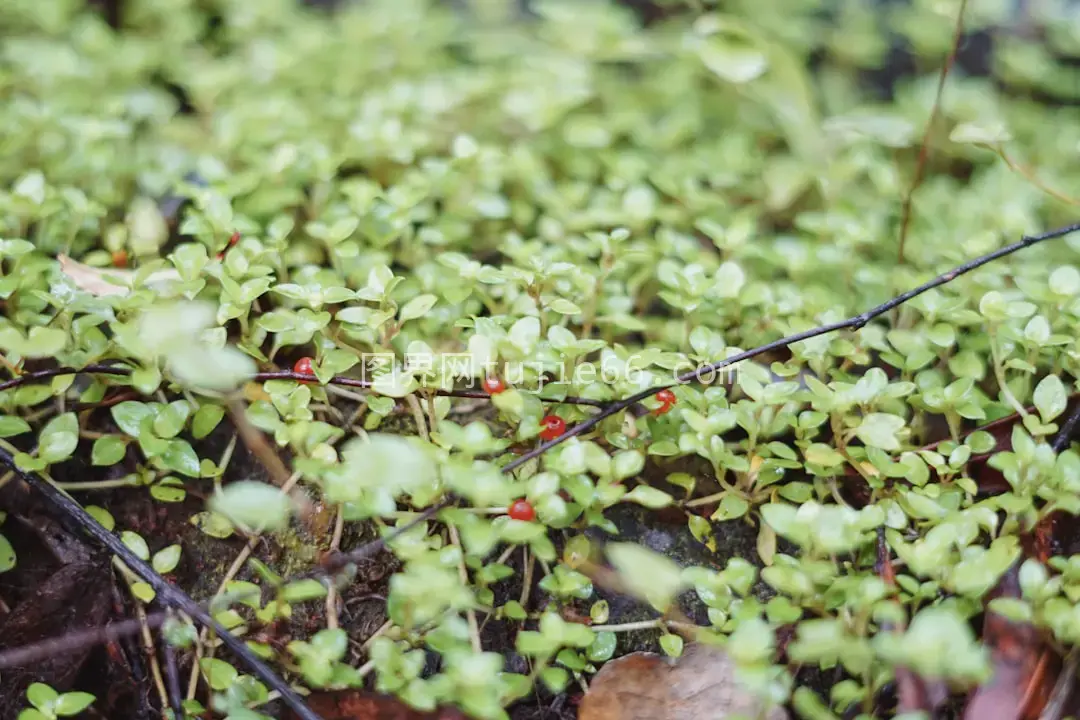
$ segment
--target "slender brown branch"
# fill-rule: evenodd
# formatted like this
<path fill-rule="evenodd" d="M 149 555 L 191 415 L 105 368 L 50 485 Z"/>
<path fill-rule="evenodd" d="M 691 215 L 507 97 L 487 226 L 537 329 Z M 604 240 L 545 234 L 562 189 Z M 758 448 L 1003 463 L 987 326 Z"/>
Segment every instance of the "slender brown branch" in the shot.
<path fill-rule="evenodd" d="M 951 49 L 939 73 L 935 97 L 930 116 L 927 121 L 922 138 L 914 176 L 903 203 L 899 236 L 898 263 L 903 264 L 905 259 L 904 255 L 906 240 L 912 215 L 913 199 L 915 192 L 922 183 L 929 154 L 929 140 L 938 118 L 946 79 L 955 61 L 963 31 L 963 22 L 968 0 L 961 0 L 956 19 Z"/>

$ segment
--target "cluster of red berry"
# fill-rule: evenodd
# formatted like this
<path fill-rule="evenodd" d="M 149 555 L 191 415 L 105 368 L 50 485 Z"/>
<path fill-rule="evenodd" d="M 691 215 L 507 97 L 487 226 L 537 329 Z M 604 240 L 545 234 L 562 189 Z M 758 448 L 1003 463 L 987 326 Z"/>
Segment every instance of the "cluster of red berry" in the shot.
<path fill-rule="evenodd" d="M 541 427 L 540 436 L 544 441 L 551 441 L 563 435 L 567 428 L 566 421 L 557 415 L 545 415 L 540 422 Z M 534 507 L 525 499 L 518 499 L 508 507 L 507 514 L 512 520 L 532 521 L 536 515 Z M 655 396 L 662 405 L 654 411 L 656 415 L 662 415 L 669 411 L 677 400 L 672 390 L 664 389 Z M 483 388 L 490 396 L 506 391 L 506 385 L 502 379 L 496 376 L 487 376 L 483 381 Z M 292 369 L 295 374 L 313 376 L 312 357 L 303 357 L 296 361 Z"/>

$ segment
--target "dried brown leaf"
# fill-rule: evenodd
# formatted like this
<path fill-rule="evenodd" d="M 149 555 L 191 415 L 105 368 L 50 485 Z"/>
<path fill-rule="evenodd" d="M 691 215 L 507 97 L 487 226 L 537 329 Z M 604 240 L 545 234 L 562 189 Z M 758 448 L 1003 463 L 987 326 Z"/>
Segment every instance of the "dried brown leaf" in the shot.
<path fill-rule="evenodd" d="M 681 658 L 674 661 L 659 654 L 638 652 L 607 662 L 594 678 L 580 706 L 578 720 L 684 720 L 688 718 L 707 718 L 718 720 L 735 716 L 762 717 L 762 701 L 746 691 L 737 677 L 735 664 L 721 648 L 701 643 L 688 643 Z M 772 708 L 763 716 L 770 720 L 787 720 L 788 714 L 783 708 Z"/>
<path fill-rule="evenodd" d="M 304 699 L 306 704 L 325 720 L 465 720 L 465 715 L 454 709 L 439 709 L 429 712 L 413 709 L 394 697 L 356 690 L 317 692 Z M 290 720 L 298 717 L 290 710 L 286 710 L 282 720 Z"/>
<path fill-rule="evenodd" d="M 96 296 L 126 295 L 130 292 L 136 275 L 136 271 L 93 267 L 76 261 L 61 253 L 58 258 L 62 272 L 73 281 L 77 287 Z M 146 279 L 146 285 L 155 286 L 164 282 L 181 279 L 176 270 L 168 269 L 151 273 Z"/>
<path fill-rule="evenodd" d="M 993 670 L 992 678 L 976 690 L 965 707 L 963 718 L 967 720 L 1020 720 L 1024 718 L 1037 718 L 1051 695 L 1055 676 L 1047 665 L 1058 664 L 1035 628 L 1029 623 L 1012 621 L 988 609 L 985 616 L 982 640 L 991 649 Z M 1020 597 L 1018 570 L 1020 564 L 1015 564 L 1002 578 L 988 599 L 995 597 Z"/>

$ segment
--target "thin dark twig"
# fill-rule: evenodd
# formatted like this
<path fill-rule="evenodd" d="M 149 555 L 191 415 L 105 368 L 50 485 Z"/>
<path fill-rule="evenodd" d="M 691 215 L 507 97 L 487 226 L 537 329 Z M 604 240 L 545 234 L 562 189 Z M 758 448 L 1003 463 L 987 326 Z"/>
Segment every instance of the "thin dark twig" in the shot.
<path fill-rule="evenodd" d="M 282 700 L 303 720 L 321 720 L 320 716 L 313 712 L 290 686 L 246 646 L 241 639 L 233 635 L 212 617 L 210 613 L 180 589 L 164 580 L 150 565 L 135 554 L 116 536 L 102 526 L 81 506 L 52 484 L 36 474 L 24 471 L 17 466 L 12 455 L 0 446 L 0 461 L 25 482 L 39 493 L 63 515 L 78 523 L 83 530 L 117 556 L 155 591 L 158 601 L 167 607 L 179 610 L 200 624 L 209 628 L 220 637 L 222 643 L 250 669 L 254 675 L 279 694 Z"/>
<path fill-rule="evenodd" d="M 183 708 L 183 699 L 181 691 L 179 675 L 174 647 L 169 643 L 165 641 L 162 645 L 163 663 L 165 671 L 165 677 L 169 702 L 175 716 L 175 720 L 182 720 L 185 715 Z"/>
<path fill-rule="evenodd" d="M 37 661 L 71 652 L 90 645 L 101 644 L 139 633 L 144 625 L 137 618 L 113 623 L 103 626 L 69 633 L 62 636 L 8 650 L 0 651 L 0 670 L 24 666 Z M 168 616 L 167 612 L 159 612 L 146 615 L 146 627 L 157 628 L 165 622 Z"/>
<path fill-rule="evenodd" d="M 130 368 L 118 365 L 94 364 L 79 368 L 62 367 L 30 372 L 0 383 L 0 392 L 29 383 L 65 375 L 80 374 L 102 374 L 124 376 L 131 374 Z M 312 376 L 291 371 L 256 372 L 249 379 L 256 382 L 272 380 L 290 380 L 309 383 L 313 382 Z M 571 396 L 563 398 L 539 398 L 542 402 L 586 406 L 602 408 L 608 404 L 603 401 Z M 484 391 L 436 389 L 435 395 L 447 397 L 490 400 L 491 396 Z M 329 379 L 328 384 L 363 389 L 371 389 L 374 382 L 341 376 L 335 376 Z"/>
<path fill-rule="evenodd" d="M 1060 453 L 1066 449 L 1075 432 L 1078 422 L 1080 422 L 1080 405 L 1078 405 L 1061 428 L 1052 443 L 1052 447 L 1055 453 Z"/>
<path fill-rule="evenodd" d="M 927 282 L 854 317 L 790 335 L 713 363 L 678 377 L 676 383 L 654 386 L 607 406 L 597 414 L 568 429 L 561 435 L 540 445 L 510 462 L 503 468 L 503 472 L 510 472 L 567 440 L 588 431 L 604 420 L 661 391 L 694 380 L 699 380 L 704 375 L 713 376 L 720 370 L 771 351 L 788 347 L 792 344 L 843 329 L 859 330 L 871 320 L 928 291 L 952 281 L 956 278 L 989 263 L 1041 242 L 1067 235 L 1080 229 L 1080 222 L 1033 236 L 1025 236 L 1019 241 L 965 263 Z"/>
<path fill-rule="evenodd" d="M 105 364 L 93 364 L 80 368 L 74 368 L 62 367 L 43 370 L 26 373 L 7 381 L 0 383 L 0 392 L 29 383 L 61 376 L 86 373 L 93 374 L 130 375 L 131 369 L 122 366 Z"/>
<path fill-rule="evenodd" d="M 956 20 L 950 52 L 940 70 L 934 103 L 922 137 L 913 180 L 903 202 L 899 238 L 898 262 L 903 264 L 905 245 L 912 214 L 913 198 L 916 191 L 922 182 L 929 154 L 929 139 L 938 117 L 946 79 L 955 61 L 963 31 L 963 22 L 968 0 L 961 0 Z"/>

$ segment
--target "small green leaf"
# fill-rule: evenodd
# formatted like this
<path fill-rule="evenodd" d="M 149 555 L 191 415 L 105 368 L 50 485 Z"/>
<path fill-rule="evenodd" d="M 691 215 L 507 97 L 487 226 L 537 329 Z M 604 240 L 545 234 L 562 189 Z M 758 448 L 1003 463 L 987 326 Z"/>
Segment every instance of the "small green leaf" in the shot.
<path fill-rule="evenodd" d="M 1057 375 L 1048 375 L 1036 386 L 1033 398 L 1034 404 L 1042 419 L 1043 423 L 1049 423 L 1065 411 L 1068 401 L 1068 394 L 1064 385 Z"/>
<path fill-rule="evenodd" d="M 205 511 L 195 514 L 189 521 L 201 530 L 200 531 L 209 536 L 223 539 L 229 537 L 234 534 L 234 529 L 228 519 L 219 514 L 214 512 Z"/>
<path fill-rule="evenodd" d="M 138 599 L 144 603 L 148 603 L 152 602 L 156 595 L 156 594 L 149 584 L 142 582 L 134 582 L 131 587 L 132 594 Z"/>
<path fill-rule="evenodd" d="M 195 412 L 192 422 L 192 436 L 196 439 L 202 439 L 209 435 L 217 426 L 224 416 L 226 410 L 222 406 L 211 404 L 204 404 Z"/>
<path fill-rule="evenodd" d="M 172 572 L 178 564 L 181 554 L 181 546 L 178 544 L 173 544 L 154 554 L 152 561 L 152 565 L 155 571 L 161 574 L 166 574 Z"/>
<path fill-rule="evenodd" d="M 617 642 L 617 637 L 614 632 L 606 631 L 596 632 L 596 636 L 593 642 L 586 650 L 586 656 L 590 662 L 603 662 L 611 658 L 616 650 Z"/>
<path fill-rule="evenodd" d="M 627 450 L 616 453 L 612 459 L 612 466 L 613 476 L 617 479 L 621 480 L 635 476 L 641 472 L 644 467 L 645 459 L 644 455 L 640 451 L 634 450 Z"/>
<path fill-rule="evenodd" d="M 177 400 L 169 404 L 157 414 L 153 421 L 153 431 L 159 437 L 168 439 L 174 437 L 182 431 L 191 413 L 191 406 L 186 400 Z"/>
<path fill-rule="evenodd" d="M 114 420 L 123 432 L 132 437 L 138 438 L 142 430 L 143 422 L 152 416 L 152 410 L 145 403 L 133 401 L 125 401 L 112 407 L 110 411 Z"/>
<path fill-rule="evenodd" d="M 652 509 L 656 509 L 666 507 L 672 504 L 673 500 L 672 496 L 667 493 L 647 485 L 638 485 L 623 497 L 623 500 L 636 503 Z"/>
<path fill-rule="evenodd" d="M 404 322 L 408 320 L 421 317 L 428 313 L 437 301 L 437 297 L 432 294 L 422 294 L 407 302 L 402 308 L 400 312 L 400 321 Z"/>
<path fill-rule="evenodd" d="M 289 603 L 301 602 L 325 597 L 328 591 L 325 585 L 317 580 L 309 578 L 292 582 L 286 585 L 282 590 L 282 599 Z"/>
<path fill-rule="evenodd" d="M 47 716 L 38 710 L 33 708 L 29 708 L 21 711 L 15 720 L 52 720 L 56 715 L 51 715 Z"/>
<path fill-rule="evenodd" d="M 683 638 L 676 634 L 665 633 L 659 638 L 659 643 L 666 656 L 677 658 L 682 654 L 684 643 Z"/>
<path fill-rule="evenodd" d="M 319 631 L 312 637 L 311 646 L 325 658 L 332 660 L 339 660 L 343 658 L 348 646 L 348 636 L 345 630 L 340 628 L 328 628 Z"/>
<path fill-rule="evenodd" d="M 229 664 L 221 660 L 214 658 L 205 658 L 200 661 L 200 667 L 205 676 L 208 683 L 214 690 L 221 691 L 227 690 L 236 680 L 238 676 L 237 671 Z"/>
<path fill-rule="evenodd" d="M 198 457 L 189 442 L 183 440 L 175 439 L 170 441 L 161 457 L 162 464 L 168 469 L 187 476 L 196 478 L 200 476 L 200 465 Z"/>
<path fill-rule="evenodd" d="M 84 692 L 67 692 L 60 696 L 55 705 L 55 711 L 58 716 L 70 716 L 78 714 L 90 706 L 97 699 L 94 695 Z"/>
<path fill-rule="evenodd" d="M 150 552 L 146 542 L 139 534 L 131 531 L 123 531 L 121 534 L 121 540 L 136 556 L 143 560 L 150 560 Z"/>
<path fill-rule="evenodd" d="M 904 419 L 895 415 L 883 413 L 868 413 L 862 420 L 856 432 L 857 437 L 868 446 L 888 451 L 900 450 L 900 443 L 896 435 L 906 426 Z"/>
<path fill-rule="evenodd" d="M 30 431 L 31 427 L 26 421 L 21 418 L 13 416 L 0 416 L 0 437 L 9 437 L 21 434 Z"/>
<path fill-rule="evenodd" d="M 90 505 L 85 508 L 87 512 L 100 524 L 107 530 L 111 532 L 115 527 L 115 521 L 112 515 L 106 510 L 100 507 Z"/>
<path fill-rule="evenodd" d="M 548 309 L 563 315 L 579 315 L 582 311 L 580 307 L 574 303 L 564 298 L 557 298 L 549 304 Z"/>
<path fill-rule="evenodd" d="M 51 714 L 55 704 L 59 698 L 59 694 L 52 688 L 46 684 L 38 682 L 34 682 L 27 689 L 26 694 L 28 701 L 35 707 Z"/>
<path fill-rule="evenodd" d="M 0 573 L 7 572 L 16 566 L 16 554 L 10 543 L 4 535 L 0 533 Z"/>
<path fill-rule="evenodd" d="M 79 433 L 78 422 L 75 413 L 69 412 L 61 415 L 50 421 L 42 430 L 39 436 L 39 442 L 38 457 L 48 464 L 53 464 L 67 459 L 73 454 L 77 446 Z"/>
<path fill-rule="evenodd" d="M 710 518 L 715 521 L 725 521 L 739 518 L 746 514 L 750 506 L 745 498 L 730 493 L 723 496 L 717 509 Z"/>
<path fill-rule="evenodd" d="M 95 466 L 106 466 L 113 465 L 123 459 L 126 449 L 126 443 L 119 437 L 112 435 L 106 435 L 95 440 L 92 450 L 92 464 Z"/>

